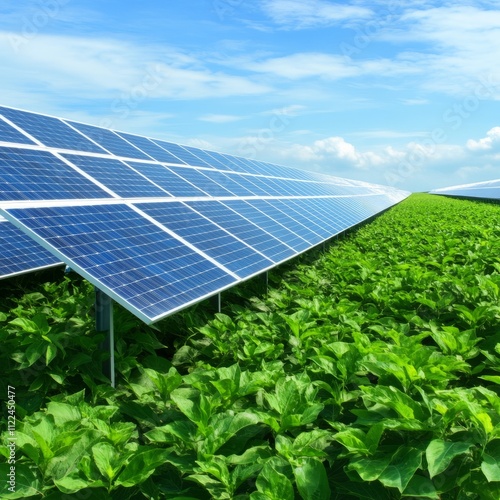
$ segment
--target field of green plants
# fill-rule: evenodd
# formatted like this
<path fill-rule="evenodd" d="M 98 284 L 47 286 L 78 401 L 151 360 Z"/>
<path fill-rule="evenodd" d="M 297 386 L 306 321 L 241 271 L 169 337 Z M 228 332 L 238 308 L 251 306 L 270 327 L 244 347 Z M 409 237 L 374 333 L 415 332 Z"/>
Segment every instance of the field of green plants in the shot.
<path fill-rule="evenodd" d="M 104 355 L 98 347 L 103 337 L 94 333 L 92 287 L 78 277 L 57 272 L 5 282 L 0 293 L 0 360 L 2 415 L 0 455 L 0 498 L 5 499 L 213 499 L 259 500 L 398 499 L 500 499 L 500 205 L 416 194 L 367 225 L 334 242 L 326 251 L 303 256 L 271 273 L 268 294 L 256 294 L 251 282 L 224 295 L 224 314 L 212 314 L 205 303 L 149 328 L 116 306 L 115 311 L 117 386 L 114 390 L 99 372 Z M 15 488 L 8 489 L 12 463 L 15 467 Z"/>

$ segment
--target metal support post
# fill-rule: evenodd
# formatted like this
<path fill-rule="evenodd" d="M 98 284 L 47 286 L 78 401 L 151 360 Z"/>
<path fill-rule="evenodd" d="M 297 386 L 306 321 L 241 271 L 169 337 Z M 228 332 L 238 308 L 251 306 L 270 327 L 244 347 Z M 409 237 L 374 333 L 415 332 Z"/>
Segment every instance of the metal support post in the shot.
<path fill-rule="evenodd" d="M 115 369 L 114 346 L 113 313 L 112 299 L 98 288 L 95 288 L 95 315 L 96 331 L 99 332 L 105 333 L 106 336 L 101 345 L 101 350 L 109 351 L 109 357 L 103 364 L 103 373 L 110 379 L 112 388 L 115 388 Z"/>

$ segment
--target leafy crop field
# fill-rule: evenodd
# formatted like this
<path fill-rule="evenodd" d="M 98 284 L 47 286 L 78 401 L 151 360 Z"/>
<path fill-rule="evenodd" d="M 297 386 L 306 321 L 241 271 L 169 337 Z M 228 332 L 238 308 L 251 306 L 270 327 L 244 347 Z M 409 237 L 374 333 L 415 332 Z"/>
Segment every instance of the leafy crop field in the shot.
<path fill-rule="evenodd" d="M 0 366 L 2 385 L 2 444 L 0 448 L 0 498 L 69 499 L 249 499 L 253 500 L 392 499 L 500 499 L 500 205 L 413 194 L 409 199 L 333 245 L 325 253 L 301 258 L 273 273 L 269 293 L 252 297 L 251 284 L 226 297 L 224 314 L 211 315 L 203 304 L 150 329 L 123 311 L 116 311 L 117 390 L 111 389 L 98 371 L 103 357 L 98 345 L 103 339 L 93 332 L 91 287 L 76 276 L 51 281 L 8 283 L 0 300 Z M 15 462 L 15 491 L 8 489 L 10 463 Z M 15 408 L 15 427 L 8 418 Z"/>

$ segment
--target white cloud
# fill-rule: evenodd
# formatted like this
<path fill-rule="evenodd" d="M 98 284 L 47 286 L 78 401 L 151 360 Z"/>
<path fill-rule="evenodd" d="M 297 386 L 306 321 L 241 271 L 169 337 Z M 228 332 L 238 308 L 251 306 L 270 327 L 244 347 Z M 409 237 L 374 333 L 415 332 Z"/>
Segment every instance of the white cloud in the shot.
<path fill-rule="evenodd" d="M 481 151 L 490 150 L 494 148 L 495 146 L 500 145 L 500 127 L 494 127 L 488 131 L 486 137 L 480 139 L 476 141 L 472 139 L 468 140 L 466 144 L 467 148 L 472 151 Z"/>
<path fill-rule="evenodd" d="M 270 88 L 247 77 L 212 70 L 195 57 L 178 50 L 155 46 L 142 46 L 117 40 L 37 34 L 33 39 L 25 39 L 18 34 L 0 31 L 0 67 L 9 69 L 2 75 L 2 85 L 4 92 L 24 86 L 27 93 L 35 89 L 43 89 L 49 93 L 58 93 L 59 97 L 66 95 L 76 98 L 134 100 L 149 98 L 194 99 L 217 97 L 258 95 L 269 92 Z"/>
<path fill-rule="evenodd" d="M 199 117 L 199 120 L 208 122 L 213 123 L 219 123 L 221 124 L 235 122 L 244 119 L 244 117 L 233 115 L 210 114 Z"/>
<path fill-rule="evenodd" d="M 379 77 L 380 75 L 393 76 L 412 74 L 420 71 L 409 62 L 385 59 L 352 61 L 343 56 L 320 53 L 297 53 L 286 56 L 277 57 L 246 63 L 246 68 L 253 71 L 273 75 L 291 80 L 296 80 L 310 78 L 319 78 L 330 81 L 353 77 L 358 77 L 371 75 Z"/>
<path fill-rule="evenodd" d="M 489 97 L 500 99 L 500 71 L 496 65 L 492 64 L 492 54 L 500 53 L 500 11 L 497 7 L 489 9 L 478 5 L 454 5 L 450 4 L 436 8 L 413 8 L 409 5 L 398 21 L 379 34 L 382 40 L 406 44 L 406 52 L 399 55 L 422 70 L 423 79 L 422 87 L 429 90 L 461 95 L 469 95 L 481 80 L 496 80 L 496 88 Z"/>
<path fill-rule="evenodd" d="M 273 22 L 282 27 L 290 29 L 301 29 L 334 24 L 342 21 L 354 19 L 362 19 L 370 17 L 372 13 L 370 9 L 352 5 L 346 5 L 343 3 L 320 0 L 262 0 L 261 4 L 263 11 Z"/>

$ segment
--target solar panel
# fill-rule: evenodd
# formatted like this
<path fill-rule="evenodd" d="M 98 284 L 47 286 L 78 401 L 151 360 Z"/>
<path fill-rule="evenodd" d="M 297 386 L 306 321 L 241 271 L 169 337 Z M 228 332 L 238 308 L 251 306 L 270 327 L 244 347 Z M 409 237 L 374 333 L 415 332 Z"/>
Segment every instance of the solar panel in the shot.
<path fill-rule="evenodd" d="M 438 189 L 431 191 L 432 194 L 436 194 L 461 197 L 474 198 L 478 198 L 496 200 L 500 199 L 500 179 L 493 180 L 476 183 L 454 186 Z"/>
<path fill-rule="evenodd" d="M 19 229 L 5 219 L 0 217 L 0 278 L 6 278 L 33 271 L 43 269 L 61 264 L 60 260 L 41 246 Z"/>
<path fill-rule="evenodd" d="M 394 188 L 363 183 L 235 156 L 17 110 L 0 106 L 0 212 L 9 222 L 0 222 L 0 229 L 4 226 L 4 244 L 0 243 L 0 275 L 35 267 L 37 254 L 42 266 L 64 262 L 144 321 L 150 323 L 243 281 L 305 251 L 406 198 L 410 194 Z"/>

